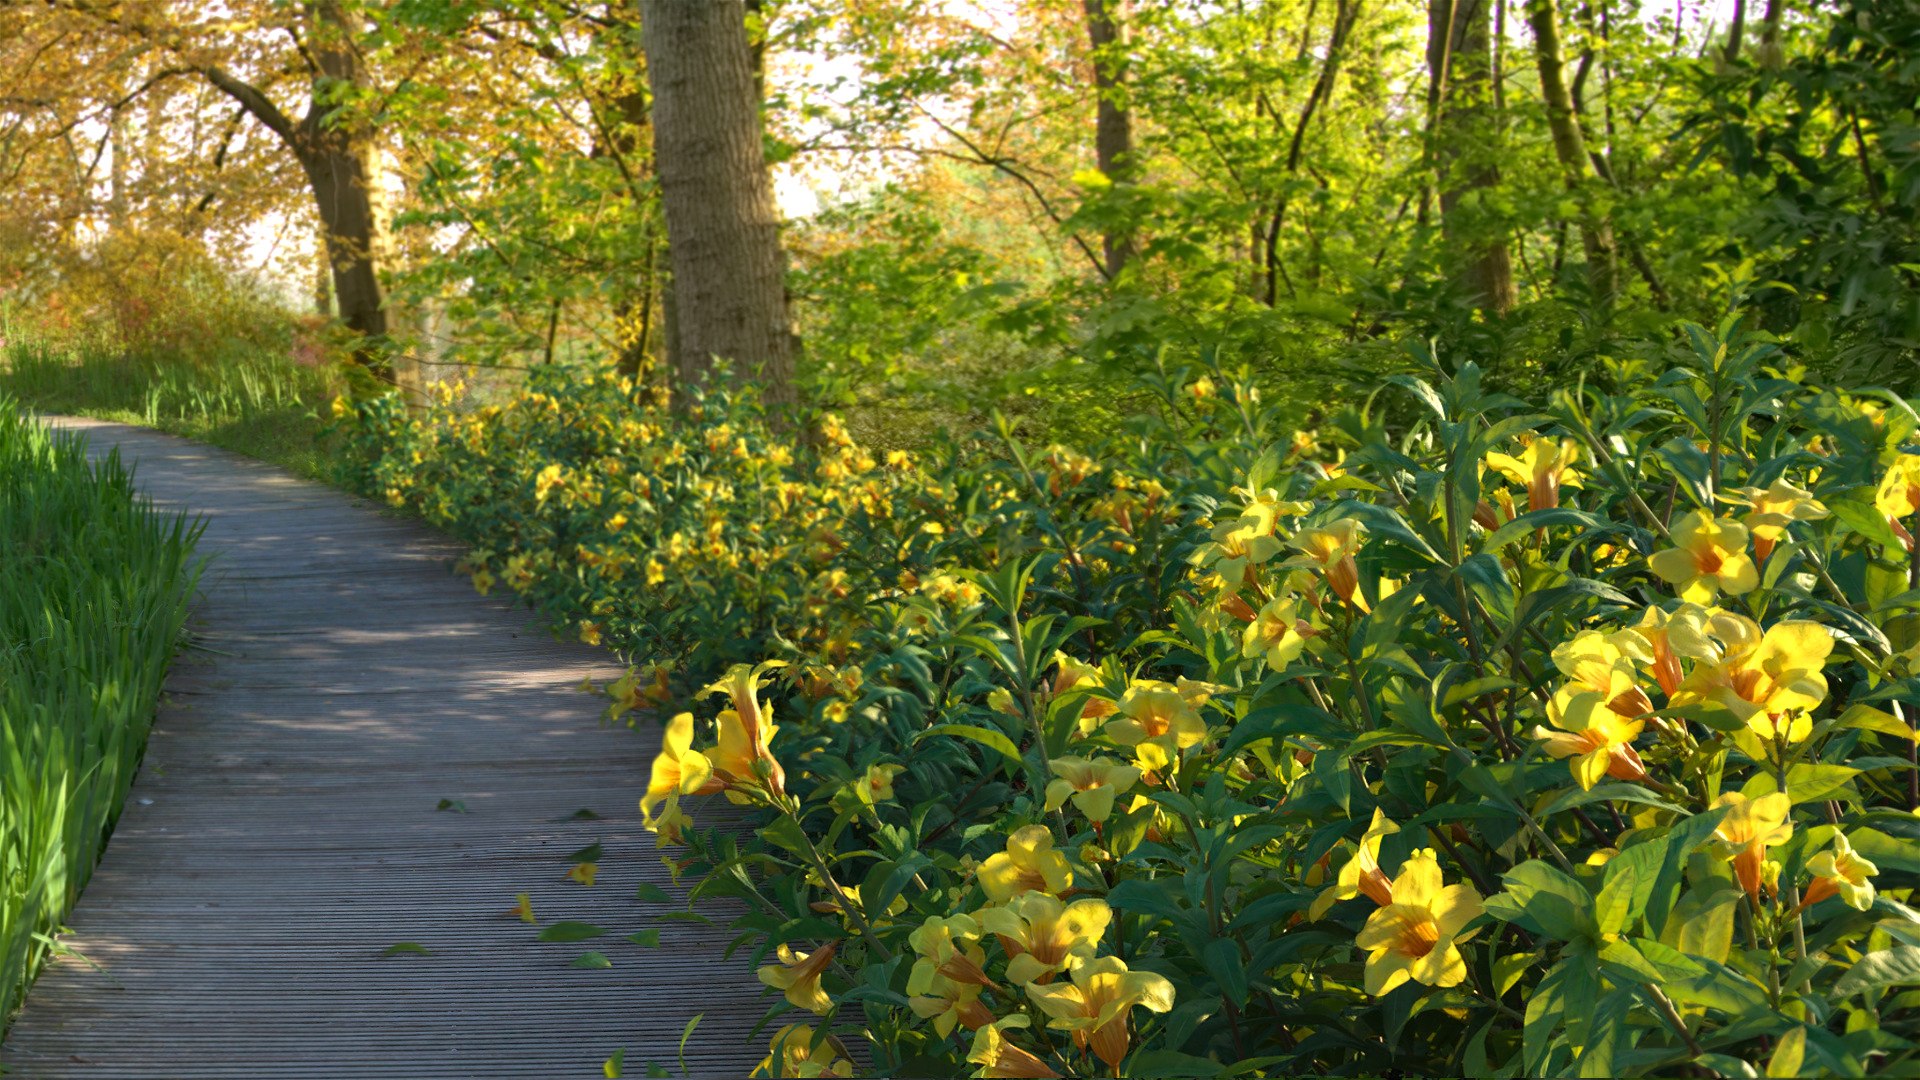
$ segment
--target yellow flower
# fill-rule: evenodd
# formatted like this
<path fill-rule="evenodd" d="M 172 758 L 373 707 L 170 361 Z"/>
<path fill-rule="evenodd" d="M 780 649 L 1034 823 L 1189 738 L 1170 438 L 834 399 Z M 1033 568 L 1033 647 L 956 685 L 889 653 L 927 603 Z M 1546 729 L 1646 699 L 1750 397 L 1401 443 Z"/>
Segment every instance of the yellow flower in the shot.
<path fill-rule="evenodd" d="M 763 671 L 781 664 L 768 661 L 757 667 L 735 664 L 725 677 L 702 690 L 699 697 L 722 692 L 728 694 L 734 706 L 718 714 L 718 744 L 708 756 L 714 770 L 732 786 L 764 786 L 771 794 L 778 795 L 784 792 L 784 771 L 770 751 L 770 742 L 779 729 L 757 696 Z M 728 797 L 736 798 L 730 788 Z"/>
<path fill-rule="evenodd" d="M 854 1067 L 837 1039 L 829 1036 L 819 1048 L 814 1047 L 815 1034 L 813 1026 L 793 1024 L 782 1028 L 772 1037 L 769 1057 L 762 1061 L 755 1071 L 755 1076 L 784 1078 L 849 1077 L 854 1076 Z M 774 1065 L 777 1056 L 780 1065 Z"/>
<path fill-rule="evenodd" d="M 472 572 L 471 580 L 477 592 L 484 597 L 489 593 L 495 582 L 493 575 L 483 567 Z"/>
<path fill-rule="evenodd" d="M 592 646 L 597 646 L 602 642 L 603 626 L 598 622 L 583 620 L 579 624 L 579 637 L 582 643 Z"/>
<path fill-rule="evenodd" d="M 1802 902 L 1802 907 L 1809 907 L 1837 893 L 1847 905 L 1864 912 L 1872 907 L 1876 892 L 1870 878 L 1878 872 L 1877 866 L 1855 852 L 1845 834 L 1835 831 L 1832 849 L 1822 852 L 1809 861 L 1808 869 L 1815 877 Z"/>
<path fill-rule="evenodd" d="M 1038 891 L 1057 896 L 1072 885 L 1072 873 L 1064 855 L 1053 849 L 1054 837 L 1045 825 L 1028 825 L 1017 830 L 1009 837 L 1005 851 L 992 855 L 982 864 L 979 875 L 981 884 L 991 901 L 1005 903 L 1027 892 Z"/>
<path fill-rule="evenodd" d="M 662 749 L 654 760 L 648 789 L 639 802 L 643 820 L 652 824 L 652 809 L 665 800 L 700 791 L 711 780 L 712 768 L 709 759 L 703 753 L 691 749 L 693 734 L 693 718 L 691 713 L 682 712 L 670 720 L 663 736 Z"/>
<path fill-rule="evenodd" d="M 684 830 L 694 824 L 690 816 L 684 813 L 679 804 L 679 795 L 673 795 L 668 797 L 658 817 L 646 823 L 646 827 L 656 834 L 656 848 L 661 848 L 669 844 L 681 845 L 685 843 Z"/>
<path fill-rule="evenodd" d="M 1876 506 L 1886 517 L 1896 536 L 1908 551 L 1913 551 L 1915 544 L 1914 537 L 1900 520 L 1920 511 L 1920 454 L 1902 453 L 1896 455 L 1876 492 Z"/>
<path fill-rule="evenodd" d="M 944 1039 L 958 1023 L 975 1030 L 992 1022 L 992 1015 L 978 1000 L 983 989 L 994 985 L 984 972 L 985 954 L 978 941 L 982 929 L 974 918 L 963 914 L 945 918 L 931 917 L 909 935 L 909 943 L 918 954 L 908 980 L 909 1005 L 920 1018 L 933 1020 L 936 1031 Z"/>
<path fill-rule="evenodd" d="M 1399 832 L 1399 827 L 1376 808 L 1373 817 L 1354 854 L 1342 867 L 1336 883 L 1325 890 L 1316 898 L 1309 911 L 1309 918 L 1319 920 L 1335 902 L 1365 895 L 1382 908 L 1393 902 L 1392 885 L 1378 865 L 1378 855 L 1383 837 Z"/>
<path fill-rule="evenodd" d="M 1009 958 L 1006 973 L 1007 980 L 1021 986 L 1046 979 L 1067 967 L 1074 959 L 1092 957 L 1111 920 L 1113 912 L 1104 901 L 1090 898 L 1067 904 L 1047 893 L 1035 891 L 1018 897 L 1002 906 L 983 909 L 978 916 L 981 927 L 997 936 Z"/>
<path fill-rule="evenodd" d="M 895 798 L 893 783 L 895 777 L 905 771 L 905 766 L 894 764 L 870 766 L 859 791 L 862 801 L 874 804 L 891 801 Z"/>
<path fill-rule="evenodd" d="M 1188 385 L 1187 392 L 1197 400 L 1203 400 L 1213 397 L 1216 392 L 1216 387 L 1210 377 L 1201 376 Z"/>
<path fill-rule="evenodd" d="M 1732 858 L 1735 878 L 1749 895 L 1758 897 L 1763 879 L 1766 849 L 1784 843 L 1791 837 L 1792 826 L 1788 818 L 1790 803 L 1787 793 L 1775 792 L 1750 800 L 1739 792 L 1728 792 L 1717 798 L 1710 808 L 1731 807 L 1714 834 L 1724 854 Z"/>
<path fill-rule="evenodd" d="M 1028 995 L 1051 1019 L 1048 1027 L 1070 1031 L 1078 1047 L 1089 1049 L 1111 1068 L 1118 1069 L 1129 1048 L 1128 1017 L 1136 1005 L 1161 1014 L 1171 1011 L 1175 994 L 1172 982 L 1157 973 L 1130 971 L 1124 961 L 1114 957 L 1104 957 L 1075 964 L 1070 983 L 1026 986 Z"/>
<path fill-rule="evenodd" d="M 1468 968 L 1457 946 L 1473 937 L 1475 932 L 1461 933 L 1463 927 L 1483 912 L 1482 897 L 1468 884 L 1445 886 L 1442 871 L 1431 848 L 1414 851 L 1392 884 L 1393 903 L 1374 912 L 1356 938 L 1358 947 L 1370 950 L 1363 976 L 1367 993 L 1381 997 L 1410 979 L 1425 985 L 1445 988 L 1463 982 Z"/>
<path fill-rule="evenodd" d="M 910 992 L 909 1007 L 919 1018 L 932 1020 L 937 1035 L 945 1039 L 959 1024 L 976 1031 L 993 1023 L 993 1013 L 979 1001 L 983 988 L 978 985 L 957 982 L 935 974 L 925 984 L 921 993 Z"/>
<path fill-rule="evenodd" d="M 806 1009 L 824 1016 L 832 1007 L 832 1001 L 821 985 L 821 977 L 837 951 L 837 943 L 830 942 L 811 953 L 798 953 L 786 944 L 779 945 L 776 953 L 779 963 L 758 967 L 756 974 L 763 984 L 783 991 L 787 1001 L 796 1007 Z"/>
<path fill-rule="evenodd" d="M 978 1029 L 966 1061 L 981 1067 L 972 1075 L 987 1078 L 1011 1078 L 1015 1080 L 1059 1080 L 1060 1074 L 1049 1067 L 1045 1061 L 1012 1043 L 1004 1034 L 1005 1030 L 1027 1027 L 1027 1016 L 1016 1014 Z"/>
<path fill-rule="evenodd" d="M 1549 703 L 1548 716 L 1554 727 L 1536 726 L 1532 736 L 1542 742 L 1547 753 L 1557 759 L 1572 759 L 1569 763 L 1570 772 L 1585 790 L 1591 790 L 1604 775 L 1627 781 L 1638 781 L 1648 778 L 1643 763 L 1632 745 L 1644 726 L 1644 720 L 1625 718 L 1607 706 L 1599 694 L 1587 692 L 1563 698 L 1558 695 Z"/>
<path fill-rule="evenodd" d="M 1891 519 L 1903 518 L 1920 512 L 1920 454 L 1901 452 L 1894 457 L 1876 493 L 1876 506 Z"/>
<path fill-rule="evenodd" d="M 1758 625 L 1744 616 L 1724 612 L 1711 618 L 1711 629 L 1725 651 L 1721 661 L 1697 663 L 1672 699 L 1675 705 L 1716 703 L 1736 713 L 1754 734 L 1767 740 L 1780 736 L 1797 743 L 1811 735 L 1812 721 L 1807 714 L 1825 699 L 1828 687 L 1821 670 L 1833 647 L 1833 638 L 1821 624 L 1798 620 L 1782 621 L 1762 633 Z"/>
<path fill-rule="evenodd" d="M 540 470 L 535 479 L 535 493 L 537 503 L 543 504 L 555 488 L 565 484 L 564 467 L 558 463 L 547 465 Z"/>
<path fill-rule="evenodd" d="M 1676 547 L 1656 552 L 1649 560 L 1649 566 L 1655 575 L 1675 586 L 1682 601 L 1704 604 L 1712 601 L 1719 592 L 1738 595 L 1751 591 L 1759 584 L 1758 571 L 1747 550 L 1747 528 L 1731 519 L 1710 517 L 1703 511 L 1693 511 L 1683 517 L 1670 531 Z"/>
<path fill-rule="evenodd" d="M 1531 440 L 1517 457 L 1500 453 L 1489 453 L 1485 463 L 1515 484 L 1525 486 L 1528 490 L 1530 511 L 1551 508 L 1559 506 L 1559 492 L 1562 487 L 1581 487 L 1581 475 L 1573 468 L 1580 460 L 1581 452 L 1577 443 L 1570 438 L 1557 441 L 1539 436 Z"/>
<path fill-rule="evenodd" d="M 1640 621 L 1631 628 L 1648 646 L 1644 655 L 1634 655 L 1636 660 L 1648 666 L 1658 685 L 1671 697 L 1680 688 L 1683 676 L 1679 661 L 1683 658 L 1716 661 L 1721 658 L 1721 649 L 1708 633 L 1709 612 L 1698 605 L 1683 603 L 1670 613 L 1659 607 L 1646 608 Z"/>
<path fill-rule="evenodd" d="M 1130 685 L 1118 705 L 1118 717 L 1105 725 L 1105 734 L 1119 744 L 1130 746 L 1168 736 L 1175 746 L 1183 750 L 1205 739 L 1208 727 L 1198 712 L 1214 692 L 1212 686 L 1182 678 L 1177 686 L 1156 680 L 1137 680 Z"/>
<path fill-rule="evenodd" d="M 1551 655 L 1552 663 L 1571 680 L 1557 691 L 1553 700 L 1561 703 L 1581 694 L 1597 695 L 1604 705 L 1624 718 L 1641 717 L 1652 710 L 1651 702 L 1635 681 L 1636 670 L 1630 656 L 1621 646 L 1625 642 L 1639 652 L 1642 641 L 1637 634 L 1608 635 L 1596 630 L 1584 630 L 1555 648 Z"/>
<path fill-rule="evenodd" d="M 1047 787 L 1045 811 L 1051 812 L 1058 809 L 1070 798 L 1074 804 L 1091 822 L 1104 822 L 1111 814 L 1115 798 L 1132 787 L 1142 774 L 1139 768 L 1104 758 L 1089 759 L 1073 756 L 1051 758 L 1049 767 L 1056 777 Z"/>
<path fill-rule="evenodd" d="M 537 921 L 529 895 L 524 892 L 516 895 L 516 905 L 507 913 L 526 923 L 536 925 Z"/>
<path fill-rule="evenodd" d="M 1264 657 L 1269 668 L 1275 672 L 1283 669 L 1303 652 L 1308 637 L 1315 633 L 1311 624 L 1300 618 L 1298 600 L 1289 596 L 1281 596 L 1269 601 L 1246 627 L 1243 637 L 1242 654 L 1244 658 Z"/>
<path fill-rule="evenodd" d="M 591 886 L 595 884 L 598 869 L 597 862 L 582 862 L 576 864 L 571 868 L 566 876 L 584 886 Z"/>
<path fill-rule="evenodd" d="M 1324 527 L 1304 529 L 1295 534 L 1288 543 L 1302 553 L 1287 561 L 1286 565 L 1319 570 L 1328 586 L 1340 599 L 1365 611 L 1368 605 L 1358 591 L 1358 574 L 1355 556 L 1364 542 L 1365 526 L 1356 519 L 1342 519 Z"/>
<path fill-rule="evenodd" d="M 628 520 L 625 514 L 617 511 L 606 523 L 606 526 L 609 531 L 618 532 L 627 524 Z"/>
<path fill-rule="evenodd" d="M 1728 502 L 1749 507 L 1751 511 L 1742 518 L 1753 538 L 1757 561 L 1764 563 L 1774 544 L 1786 535 L 1788 526 L 1793 522 L 1819 520 L 1828 516 L 1829 510 L 1809 492 L 1789 484 L 1783 479 L 1776 479 L 1768 488 L 1746 487 L 1731 490 L 1723 496 Z"/>
<path fill-rule="evenodd" d="M 1238 587 L 1246 582 L 1249 570 L 1272 559 L 1282 551 L 1282 544 L 1272 536 L 1273 522 L 1270 514 L 1250 512 L 1237 520 L 1216 526 L 1212 532 L 1213 542 L 1196 552 L 1195 560 L 1208 568 L 1231 586 Z"/>

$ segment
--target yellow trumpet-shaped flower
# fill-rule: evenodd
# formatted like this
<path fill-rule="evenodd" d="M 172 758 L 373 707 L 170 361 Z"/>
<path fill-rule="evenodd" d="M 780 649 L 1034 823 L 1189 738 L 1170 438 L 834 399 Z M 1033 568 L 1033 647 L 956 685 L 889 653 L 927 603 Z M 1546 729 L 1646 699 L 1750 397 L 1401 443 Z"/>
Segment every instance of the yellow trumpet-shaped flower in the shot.
<path fill-rule="evenodd" d="M 1025 1015 L 1016 1014 L 977 1029 L 967 1061 L 980 1067 L 972 1074 L 977 1077 L 1013 1080 L 1059 1080 L 1061 1074 L 1054 1070 L 1042 1059 L 1015 1044 L 1006 1037 L 1005 1031 L 1026 1027 L 1029 1021 Z"/>
<path fill-rule="evenodd" d="M 1912 551 L 1915 545 L 1914 537 L 1901 520 L 1920 511 L 1920 454 L 1902 453 L 1895 456 L 1876 492 L 1876 506 L 1886 517 L 1896 535 L 1907 550 Z"/>
<path fill-rule="evenodd" d="M 1564 487 L 1581 487 L 1581 474 L 1573 468 L 1581 460 L 1581 450 L 1574 440 L 1537 437 L 1530 440 L 1518 456 L 1489 452 L 1484 463 L 1513 483 L 1527 487 L 1530 511 L 1559 506 L 1559 490 Z"/>
<path fill-rule="evenodd" d="M 832 1000 L 821 985 L 821 977 L 837 952 L 837 943 L 830 942 L 811 953 L 798 953 L 785 943 L 777 947 L 778 964 L 760 966 L 755 973 L 763 984 L 783 991 L 787 1001 L 793 1005 L 823 1015 L 832 1009 Z"/>
<path fill-rule="evenodd" d="M 791 1024 L 780 1029 L 771 1039 L 769 1056 L 755 1070 L 755 1076 L 773 1078 L 805 1078 L 828 1077 L 851 1078 L 855 1068 L 837 1038 L 827 1037 L 819 1048 L 814 1048 L 815 1032 L 811 1025 Z"/>
<path fill-rule="evenodd" d="M 1738 595 L 1751 591 L 1759 584 L 1758 570 L 1748 552 L 1747 528 L 1730 518 L 1714 518 L 1702 511 L 1692 511 L 1671 528 L 1671 536 L 1676 546 L 1656 553 L 1649 559 L 1649 566 L 1655 575 L 1675 586 L 1681 600 L 1702 604 L 1709 603 L 1721 592 Z"/>
<path fill-rule="evenodd" d="M 726 692 L 734 707 L 723 711 L 718 716 L 718 745 L 708 756 L 714 769 L 730 786 L 729 797 L 734 798 L 733 786 L 762 787 L 776 796 L 784 791 L 784 771 L 769 749 L 771 740 L 778 731 L 768 711 L 758 699 L 762 673 L 771 667 L 780 666 L 776 661 L 754 667 L 744 664 L 734 665 L 723 679 L 703 689 L 699 697 Z"/>
<path fill-rule="evenodd" d="M 1380 846 L 1384 837 L 1399 832 L 1399 826 L 1386 817 L 1383 810 L 1376 808 L 1369 826 L 1360 841 L 1353 856 L 1343 864 L 1335 884 L 1322 891 L 1309 908 L 1309 918 L 1319 920 L 1336 902 L 1364 895 L 1383 908 L 1393 902 L 1392 884 L 1381 869 L 1378 860 Z"/>
<path fill-rule="evenodd" d="M 1721 795 L 1712 805 L 1712 809 L 1731 808 L 1716 829 L 1715 838 L 1724 855 L 1732 859 L 1734 874 L 1741 887 L 1750 895 L 1758 897 L 1765 875 L 1766 849 L 1786 842 L 1792 835 L 1789 796 L 1783 792 L 1775 792 L 1751 800 L 1739 792 L 1729 792 Z"/>
<path fill-rule="evenodd" d="M 1828 508 L 1808 491 L 1787 483 L 1784 479 L 1776 479 L 1768 488 L 1742 487 L 1727 492 L 1722 496 L 1727 502 L 1748 507 L 1749 511 L 1742 519 L 1753 537 L 1756 560 L 1763 564 L 1775 544 L 1787 534 L 1787 529 L 1793 522 L 1819 520 L 1829 516 Z"/>
<path fill-rule="evenodd" d="M 685 830 L 694 824 L 693 819 L 681 809 L 678 795 L 671 795 L 667 799 L 658 817 L 646 823 L 646 827 L 656 834 L 656 848 L 662 848 L 669 844 L 681 845 L 685 843 Z"/>
<path fill-rule="evenodd" d="M 1129 1014 L 1135 1006 L 1166 1014 L 1173 1006 L 1175 994 L 1172 982 L 1157 973 L 1130 970 L 1124 961 L 1114 957 L 1101 957 L 1074 965 L 1069 983 L 1026 986 L 1029 997 L 1051 1018 L 1048 1027 L 1070 1031 L 1077 1047 L 1090 1050 L 1110 1068 L 1117 1069 L 1129 1050 Z"/>
<path fill-rule="evenodd" d="M 1036 891 L 1057 896 L 1072 886 L 1072 873 L 1065 856 L 1053 848 L 1054 837 L 1046 826 L 1029 824 L 1010 834 L 1005 851 L 991 855 L 981 865 L 978 879 L 991 901 L 1004 904 L 1025 893 Z"/>
<path fill-rule="evenodd" d="M 905 770 L 905 766 L 895 764 L 871 765 L 858 788 L 862 801 L 873 804 L 891 801 L 895 798 L 893 783 L 895 778 Z"/>
<path fill-rule="evenodd" d="M 1301 655 L 1309 638 L 1317 633 L 1312 624 L 1300 617 L 1298 600 L 1290 596 L 1279 596 L 1268 602 L 1251 620 L 1243 633 L 1242 654 L 1244 658 L 1263 657 L 1271 670 L 1280 671 Z"/>
<path fill-rule="evenodd" d="M 1195 553 L 1195 561 L 1217 575 L 1231 586 L 1238 587 L 1245 583 L 1250 570 L 1271 560 L 1283 550 L 1281 543 L 1272 536 L 1273 520 L 1271 514 L 1255 512 L 1216 526 L 1212 532 L 1212 542 Z"/>
<path fill-rule="evenodd" d="M 1212 685 L 1183 679 L 1176 685 L 1154 680 L 1137 680 L 1130 685 L 1118 705 L 1118 717 L 1105 726 L 1105 734 L 1116 742 L 1129 747 L 1153 739 L 1169 738 L 1177 748 L 1184 749 L 1205 739 L 1207 727 L 1198 710 L 1208 701 L 1214 691 Z"/>
<path fill-rule="evenodd" d="M 653 807 L 675 796 L 696 793 L 707 785 L 712 775 L 712 765 L 703 753 L 691 749 L 693 734 L 693 716 L 684 712 L 675 716 L 667 725 L 661 750 L 654 760 L 648 789 L 639 802 L 644 822 L 653 823 Z"/>
<path fill-rule="evenodd" d="M 1808 868 L 1815 878 L 1802 901 L 1802 907 L 1809 907 L 1837 893 L 1847 905 L 1864 912 L 1873 906 L 1876 891 L 1871 879 L 1878 871 L 1877 866 L 1856 852 L 1845 835 L 1836 831 L 1833 837 L 1833 846 L 1809 861 Z"/>
<path fill-rule="evenodd" d="M 1285 565 L 1318 570 L 1331 591 L 1343 601 L 1365 611 L 1367 607 L 1364 597 L 1358 592 L 1358 572 L 1355 556 L 1363 544 L 1366 530 L 1358 519 L 1342 519 L 1323 527 L 1299 530 L 1288 543 L 1302 553 L 1289 560 Z"/>
<path fill-rule="evenodd" d="M 1632 743 L 1642 731 L 1644 720 L 1625 718 L 1608 706 L 1599 694 L 1587 692 L 1564 697 L 1558 694 L 1549 702 L 1548 717 L 1554 728 L 1536 726 L 1533 733 L 1551 757 L 1570 760 L 1569 769 L 1582 788 L 1590 791 L 1604 775 L 1632 782 L 1647 779 L 1645 768 Z"/>
<path fill-rule="evenodd" d="M 1056 777 L 1047 787 L 1045 810 L 1051 812 L 1058 809 L 1069 799 L 1091 822 L 1104 822 L 1111 814 L 1116 796 L 1130 789 L 1140 778 L 1142 769 L 1105 758 L 1088 758 L 1062 756 L 1051 759 L 1049 767 Z"/>
<path fill-rule="evenodd" d="M 1645 692 L 1636 684 L 1634 663 L 1623 643 L 1640 652 L 1641 643 L 1635 635 L 1608 635 L 1596 630 L 1584 630 L 1555 648 L 1551 655 L 1552 662 L 1570 680 L 1556 691 L 1553 701 L 1563 703 L 1579 695 L 1596 695 L 1604 705 L 1624 718 L 1642 717 L 1653 709 Z"/>
<path fill-rule="evenodd" d="M 908 981 L 908 993 L 923 993 L 935 977 L 943 977 L 957 982 L 989 987 L 994 985 L 984 972 L 984 954 L 977 944 L 983 932 L 979 921 L 966 913 L 945 917 L 930 916 L 908 936 L 917 958 Z"/>
<path fill-rule="evenodd" d="M 1708 632 L 1710 613 L 1699 605 L 1683 603 L 1670 613 L 1659 607 L 1646 608 L 1640 621 L 1630 629 L 1647 644 L 1644 652 L 1634 651 L 1634 659 L 1647 666 L 1663 692 L 1670 696 L 1677 692 L 1683 679 L 1680 659 L 1719 661 L 1723 652 Z"/>
<path fill-rule="evenodd" d="M 1111 920 L 1113 912 L 1103 900 L 1083 899 L 1067 904 L 1043 892 L 1030 892 L 1000 907 L 986 908 L 978 914 L 981 928 L 995 934 L 1010 958 L 1006 970 L 1007 980 L 1018 985 L 1049 981 L 1054 974 L 1065 969 L 1074 959 L 1092 957 Z"/>
<path fill-rule="evenodd" d="M 1672 699 L 1675 705 L 1716 703 L 1736 713 L 1754 734 L 1768 740 L 1780 735 L 1792 743 L 1810 736 L 1813 723 L 1807 713 L 1825 699 L 1829 687 L 1821 670 L 1833 647 L 1833 638 L 1822 625 L 1795 619 L 1781 622 L 1763 631 L 1751 619 L 1736 614 L 1724 613 L 1714 616 L 1710 624 L 1725 653 L 1720 662 L 1698 662 Z"/>
<path fill-rule="evenodd" d="M 909 993 L 908 1006 L 918 1016 L 932 1021 L 937 1035 L 945 1039 L 959 1024 L 976 1031 L 993 1023 L 993 1014 L 979 999 L 983 990 L 982 986 L 957 982 L 938 975 L 932 977 L 920 993 Z"/>
<path fill-rule="evenodd" d="M 1435 853 L 1430 849 L 1415 850 L 1392 884 L 1393 902 L 1374 913 L 1356 937 L 1358 947 L 1371 951 L 1364 968 L 1365 991 L 1375 996 L 1384 995 L 1410 979 L 1431 987 L 1451 987 L 1464 981 L 1468 969 L 1458 946 L 1475 935 L 1462 929 L 1483 912 L 1482 898 L 1469 884 L 1446 885 Z"/>

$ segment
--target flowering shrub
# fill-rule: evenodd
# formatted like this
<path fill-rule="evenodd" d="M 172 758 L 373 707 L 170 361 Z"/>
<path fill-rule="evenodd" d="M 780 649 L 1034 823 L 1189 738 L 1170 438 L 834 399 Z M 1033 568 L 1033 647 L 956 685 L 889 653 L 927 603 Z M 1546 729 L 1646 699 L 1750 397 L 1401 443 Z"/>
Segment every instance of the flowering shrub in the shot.
<path fill-rule="evenodd" d="M 1912 1061 L 1920 996 L 1920 785 L 1911 712 L 1920 696 L 1920 454 L 1914 408 L 1893 396 L 1808 386 L 1728 325 L 1706 331 L 1659 377 L 1629 363 L 1539 409 L 1481 387 L 1473 367 L 1437 382 L 1395 377 L 1388 425 L 1380 398 L 1336 416 L 1323 448 L 1310 432 L 1272 445 L 1253 389 L 1221 371 L 1164 395 L 1168 410 L 1090 455 L 1000 441 L 874 460 L 826 419 L 811 444 L 784 444 L 740 401 L 708 396 L 676 417 L 656 393 L 606 375 L 541 374 L 512 402 L 469 414 L 442 402 L 417 416 L 386 400 L 340 408 L 359 484 L 472 539 L 475 586 L 509 585 L 580 636 L 620 646 L 646 662 L 610 689 L 615 714 L 651 705 L 672 716 L 641 807 L 675 871 L 748 908 L 737 922 L 769 993 L 767 1076 L 996 1076 L 1413 1075 L 1856 1074 Z M 704 798 L 747 807 L 748 826 L 699 827 Z"/>

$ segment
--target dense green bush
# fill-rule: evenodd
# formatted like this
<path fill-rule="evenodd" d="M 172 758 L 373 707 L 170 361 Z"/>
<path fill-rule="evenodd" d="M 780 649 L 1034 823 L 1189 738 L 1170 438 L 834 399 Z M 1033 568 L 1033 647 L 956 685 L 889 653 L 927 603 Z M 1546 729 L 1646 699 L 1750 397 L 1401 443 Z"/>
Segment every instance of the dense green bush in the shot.
<path fill-rule="evenodd" d="M 0 594 L 0 841 L 0 1017 L 9 1016 L 52 945 L 51 937 L 91 874 L 141 759 L 164 672 L 177 644 L 197 569 L 191 553 L 200 529 L 179 516 L 163 516 L 135 497 L 129 474 L 115 456 L 89 464 L 79 439 L 49 434 L 0 397 Z"/>
<path fill-rule="evenodd" d="M 470 413 L 449 393 L 421 414 L 386 400 L 337 405 L 359 485 L 470 538 L 476 587 L 512 586 L 569 631 L 647 662 L 610 689 L 615 714 L 657 703 L 673 716 L 642 809 L 699 896 L 732 896 L 771 1000 L 769 1074 L 932 1076 L 1415 1074 L 1842 1074 L 1910 1068 L 1920 999 L 1920 817 L 1911 704 L 1920 694 L 1920 599 L 1911 533 L 1920 502 L 1919 418 L 1907 401 L 1802 382 L 1730 323 L 1691 335 L 1653 367 L 1627 363 L 1538 407 L 1482 386 L 1474 367 L 1391 383 L 1317 432 L 1274 432 L 1252 386 L 1219 370 L 1142 388 L 1162 404 L 1091 453 L 1025 447 L 1010 432 L 875 460 L 828 418 L 797 445 L 773 436 L 748 403 L 709 395 L 675 415 L 658 392 L 605 374 L 540 373 L 518 398 Z M 696 828 L 697 798 L 717 793 L 752 809 L 751 830 Z"/>

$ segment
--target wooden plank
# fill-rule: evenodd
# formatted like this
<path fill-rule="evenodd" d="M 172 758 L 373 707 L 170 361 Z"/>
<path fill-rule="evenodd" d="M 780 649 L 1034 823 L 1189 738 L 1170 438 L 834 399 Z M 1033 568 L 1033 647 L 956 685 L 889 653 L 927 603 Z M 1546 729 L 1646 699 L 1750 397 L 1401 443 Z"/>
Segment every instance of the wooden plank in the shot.
<path fill-rule="evenodd" d="M 726 958 L 728 909 L 702 907 L 718 926 L 662 918 L 685 906 L 636 810 L 659 732 L 602 724 L 603 699 L 575 691 L 581 679 L 619 676 L 608 653 L 551 639 L 504 595 L 483 598 L 449 568 L 459 545 L 370 503 L 217 450 L 122 424 L 58 419 L 56 424 L 86 433 L 96 454 L 117 447 L 156 506 L 201 514 L 210 564 L 192 615 L 196 646 L 177 661 L 126 811 L 63 941 L 95 964 L 60 959 L 46 969 L 0 1049 L 9 1076 L 56 1078 L 591 1077 L 621 1047 L 634 1075 L 655 1060 L 678 1073 L 680 1033 L 695 1014 L 704 1015 L 684 1059 L 694 1076 L 742 1077 L 763 1057 L 766 1034 L 753 1032 L 771 1003 L 741 957 Z M 611 931 L 585 943 L 545 944 L 506 911 L 527 891 L 541 920 L 578 919 Z M 565 878 L 569 852 L 603 843 L 599 883 L 589 889 Z M 666 889 L 674 905 L 636 902 L 642 882 Z M 606 971 L 569 967 L 590 948 L 612 960 Z M 430 955 L 380 955 L 401 940 L 426 945 Z M 660 947 L 634 945 L 624 935 L 658 929 Z M 468 813 L 436 810 L 440 799 L 460 800 Z M 716 803 L 703 816 L 724 821 L 729 809 Z"/>

